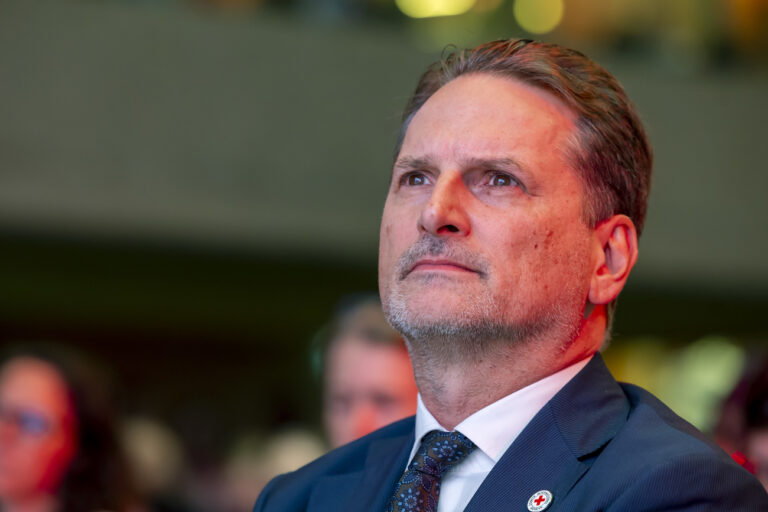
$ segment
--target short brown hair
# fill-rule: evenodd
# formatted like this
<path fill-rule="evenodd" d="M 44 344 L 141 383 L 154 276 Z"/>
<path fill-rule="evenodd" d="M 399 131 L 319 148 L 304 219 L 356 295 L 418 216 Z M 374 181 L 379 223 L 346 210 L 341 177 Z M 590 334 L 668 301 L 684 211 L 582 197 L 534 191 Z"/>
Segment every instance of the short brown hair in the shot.
<path fill-rule="evenodd" d="M 578 135 L 571 152 L 575 167 L 581 174 L 587 199 L 584 207 L 585 221 L 593 227 L 614 214 L 624 214 L 631 218 L 640 234 L 644 225 L 652 166 L 652 152 L 639 117 L 618 81 L 606 70 L 579 52 L 556 45 L 520 39 L 490 41 L 469 50 L 455 51 L 430 66 L 420 79 L 416 88 L 405 109 L 395 155 L 399 152 L 409 124 L 415 114 L 437 90 L 459 76 L 472 73 L 485 73 L 517 80 L 548 91 L 566 103 L 577 115 Z"/>
<path fill-rule="evenodd" d="M 333 345 L 345 338 L 353 338 L 366 344 L 389 346 L 406 350 L 406 346 L 402 336 L 389 325 L 382 310 L 381 302 L 378 293 L 367 292 L 348 295 L 344 297 L 337 303 L 333 318 L 316 332 L 311 341 L 311 350 L 310 354 L 313 373 L 320 379 L 325 369 L 327 354 Z"/>

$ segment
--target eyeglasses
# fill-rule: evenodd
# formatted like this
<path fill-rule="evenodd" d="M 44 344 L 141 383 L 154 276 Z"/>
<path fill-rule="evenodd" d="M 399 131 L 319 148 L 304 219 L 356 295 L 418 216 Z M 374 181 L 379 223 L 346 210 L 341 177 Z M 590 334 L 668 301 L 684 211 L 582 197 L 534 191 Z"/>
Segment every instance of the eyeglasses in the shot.
<path fill-rule="evenodd" d="M 0 404 L 0 423 L 7 423 L 17 427 L 20 432 L 26 435 L 37 437 L 43 436 L 50 432 L 53 428 L 52 422 L 47 418 L 38 412 L 12 407 L 4 406 Z"/>

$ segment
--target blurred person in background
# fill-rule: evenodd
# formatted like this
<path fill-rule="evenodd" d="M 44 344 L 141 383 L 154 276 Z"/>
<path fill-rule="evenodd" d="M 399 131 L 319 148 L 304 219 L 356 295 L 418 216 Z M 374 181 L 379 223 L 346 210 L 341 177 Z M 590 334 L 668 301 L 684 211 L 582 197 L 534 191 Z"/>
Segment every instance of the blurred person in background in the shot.
<path fill-rule="evenodd" d="M 241 512 L 251 510 L 259 492 L 268 481 L 280 474 L 293 471 L 324 454 L 327 448 L 315 432 L 297 427 L 290 427 L 269 435 L 256 431 L 245 434 L 236 439 L 225 462 L 220 494 L 207 510 L 216 510 L 220 512 Z"/>
<path fill-rule="evenodd" d="M 135 485 L 144 501 L 153 512 L 189 512 L 197 509 L 188 504 L 183 492 L 186 475 L 187 464 L 184 444 L 175 431 L 158 418 L 146 416 L 134 416 L 123 420 L 120 430 L 120 438 Z"/>
<path fill-rule="evenodd" d="M 715 431 L 715 439 L 727 452 L 731 453 L 734 459 L 756 475 L 763 485 L 768 491 L 768 358 L 767 356 L 757 368 L 747 371 L 723 405 L 720 418 Z"/>
<path fill-rule="evenodd" d="M 326 434 L 333 449 L 346 444 L 386 425 L 415 414 L 417 399 L 417 390 L 407 349 L 401 336 L 389 326 L 383 314 L 378 296 L 371 294 L 349 298 L 332 322 L 321 349 L 323 366 L 323 418 Z"/>
<path fill-rule="evenodd" d="M 85 512 L 108 511 L 119 512 L 141 510 L 133 493 L 127 468 L 115 433 L 112 413 L 105 391 L 106 387 L 96 372 L 79 357 L 55 347 L 31 347 L 17 349 L 4 357 L 0 366 L 0 511 L 5 512 Z"/>

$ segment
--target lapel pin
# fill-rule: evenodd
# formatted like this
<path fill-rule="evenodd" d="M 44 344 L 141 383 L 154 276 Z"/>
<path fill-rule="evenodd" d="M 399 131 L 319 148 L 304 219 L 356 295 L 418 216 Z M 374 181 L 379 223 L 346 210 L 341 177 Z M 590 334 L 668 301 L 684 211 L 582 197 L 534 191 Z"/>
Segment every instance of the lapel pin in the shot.
<path fill-rule="evenodd" d="M 527 504 L 528 511 L 533 512 L 538 512 L 546 510 L 551 504 L 553 500 L 553 496 L 551 492 L 546 490 L 541 490 L 532 495 Z"/>

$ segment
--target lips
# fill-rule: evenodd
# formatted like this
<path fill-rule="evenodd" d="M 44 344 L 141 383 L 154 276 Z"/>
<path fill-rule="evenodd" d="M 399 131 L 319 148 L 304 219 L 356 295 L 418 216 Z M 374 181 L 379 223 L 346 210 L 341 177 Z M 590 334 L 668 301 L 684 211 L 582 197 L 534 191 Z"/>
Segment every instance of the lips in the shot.
<path fill-rule="evenodd" d="M 419 260 L 409 269 L 409 273 L 416 271 L 446 271 L 467 272 L 478 273 L 478 271 L 464 264 L 453 260 L 438 258 L 424 258 Z"/>
<path fill-rule="evenodd" d="M 459 242 L 442 237 L 437 237 L 425 233 L 412 245 L 406 249 L 399 259 L 395 268 L 396 278 L 401 281 L 413 272 L 453 274 L 457 276 L 470 272 L 484 279 L 487 278 L 489 265 L 480 255 L 469 249 Z"/>

